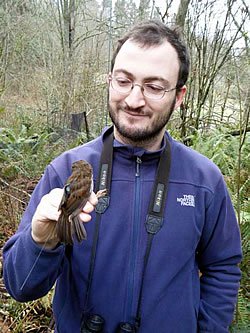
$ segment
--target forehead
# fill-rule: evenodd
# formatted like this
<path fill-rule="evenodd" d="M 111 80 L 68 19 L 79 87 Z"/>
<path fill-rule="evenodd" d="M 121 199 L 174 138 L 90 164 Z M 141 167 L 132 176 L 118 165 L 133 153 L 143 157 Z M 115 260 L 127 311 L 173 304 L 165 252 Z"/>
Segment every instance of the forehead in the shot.
<path fill-rule="evenodd" d="M 157 76 L 162 77 L 167 80 L 171 82 L 177 81 L 179 70 L 179 65 L 178 56 L 176 51 L 168 41 L 166 41 L 160 45 L 148 47 L 143 47 L 136 43 L 128 39 L 122 46 L 115 60 L 113 72 L 114 71 L 124 70 L 132 74 L 138 79 L 142 79 L 148 77 L 153 77 Z"/>

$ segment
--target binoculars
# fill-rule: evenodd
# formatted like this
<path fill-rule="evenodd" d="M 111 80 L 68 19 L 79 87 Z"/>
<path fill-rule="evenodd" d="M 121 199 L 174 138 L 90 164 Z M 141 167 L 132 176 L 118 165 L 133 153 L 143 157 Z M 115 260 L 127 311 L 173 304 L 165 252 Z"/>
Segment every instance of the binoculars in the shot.
<path fill-rule="evenodd" d="M 105 322 L 103 318 L 101 316 L 97 315 L 90 315 L 85 319 L 81 328 L 81 333 L 102 333 L 104 329 Z M 136 329 L 134 325 L 124 322 L 120 322 L 115 332 L 118 333 L 136 333 Z"/>

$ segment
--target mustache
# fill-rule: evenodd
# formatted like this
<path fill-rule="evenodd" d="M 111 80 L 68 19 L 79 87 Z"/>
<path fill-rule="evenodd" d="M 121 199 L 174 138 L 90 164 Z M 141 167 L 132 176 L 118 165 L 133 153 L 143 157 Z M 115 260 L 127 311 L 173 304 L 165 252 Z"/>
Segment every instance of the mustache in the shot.
<path fill-rule="evenodd" d="M 131 108 L 127 106 L 123 105 L 119 105 L 119 107 L 118 107 L 121 111 L 131 113 L 129 112 L 134 113 L 136 113 L 142 115 L 149 115 L 149 112 L 143 108 L 139 107 L 140 108 Z"/>

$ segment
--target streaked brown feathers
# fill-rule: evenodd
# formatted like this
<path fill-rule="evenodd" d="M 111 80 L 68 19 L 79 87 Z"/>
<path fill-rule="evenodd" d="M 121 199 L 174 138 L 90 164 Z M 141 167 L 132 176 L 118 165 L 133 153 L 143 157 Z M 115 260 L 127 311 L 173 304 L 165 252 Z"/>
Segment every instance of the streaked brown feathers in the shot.
<path fill-rule="evenodd" d="M 60 204 L 59 209 L 61 212 L 59 219 L 57 223 L 57 234 L 60 242 L 67 244 L 73 244 L 73 235 L 75 235 L 78 242 L 80 242 L 85 239 L 86 239 L 87 235 L 83 223 L 79 218 L 79 214 L 82 210 L 86 203 L 92 191 L 92 168 L 88 162 L 81 160 L 72 163 L 72 175 L 68 178 L 64 187 L 64 194 Z"/>

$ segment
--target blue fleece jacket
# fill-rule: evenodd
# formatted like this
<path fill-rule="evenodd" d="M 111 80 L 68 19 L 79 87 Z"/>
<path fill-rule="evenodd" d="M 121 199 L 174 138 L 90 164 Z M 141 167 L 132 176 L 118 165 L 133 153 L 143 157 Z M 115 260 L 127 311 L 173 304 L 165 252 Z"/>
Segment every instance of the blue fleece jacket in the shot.
<path fill-rule="evenodd" d="M 94 182 L 98 175 L 100 155 L 103 144 L 103 135 L 94 140 L 64 153 L 49 164 L 42 178 L 34 191 L 17 232 L 4 246 L 4 279 L 8 291 L 17 301 L 24 302 L 43 297 L 56 284 L 53 308 L 57 333 L 79 333 L 83 310 L 100 315 L 105 319 L 105 333 L 114 333 L 119 322 L 134 322 L 140 289 L 147 234 L 144 225 L 160 153 L 164 147 L 156 152 L 148 152 L 142 149 L 124 145 L 114 141 L 114 154 L 110 206 L 102 216 L 98 246 L 90 298 L 87 308 L 83 309 L 84 304 L 91 248 L 95 223 L 95 212 L 91 222 L 86 225 L 88 238 L 80 244 L 76 242 L 72 248 L 70 259 L 65 254 L 65 246 L 61 245 L 52 250 L 42 250 L 31 238 L 31 219 L 42 197 L 52 189 L 58 187 L 62 188 L 71 171 L 71 166 L 74 161 L 84 159 L 92 164 L 94 172 Z M 142 300 L 140 333 L 188 333 L 205 332 L 222 333 L 227 332 L 232 319 L 240 278 L 240 271 L 238 267 L 241 257 L 241 247 L 239 230 L 230 198 L 220 171 L 210 160 L 174 140 L 166 133 L 164 140 L 169 140 L 171 146 L 172 158 L 170 173 L 169 190 L 166 202 L 163 226 L 154 238 L 146 272 Z"/>

